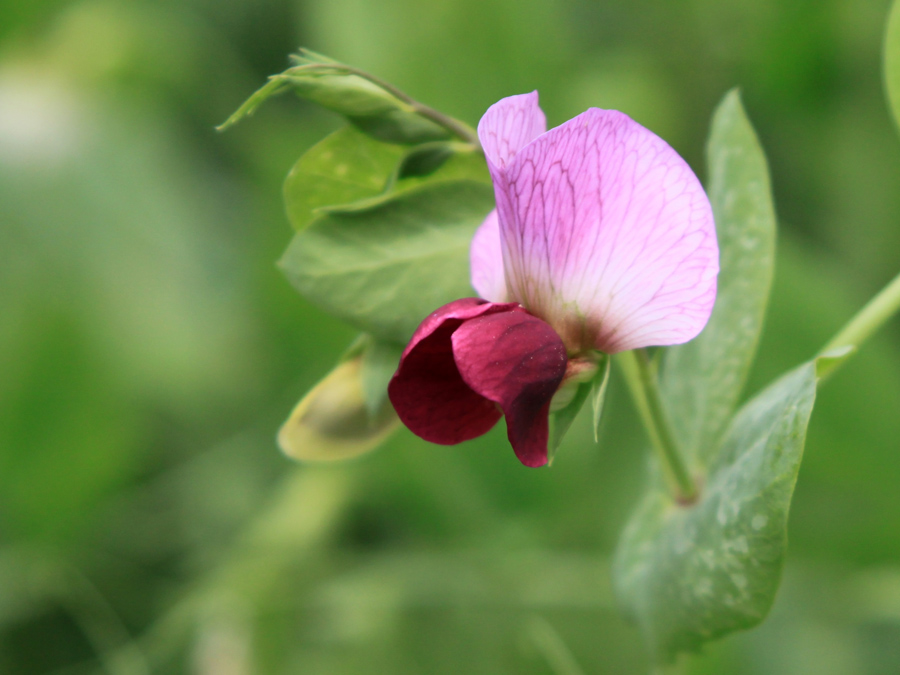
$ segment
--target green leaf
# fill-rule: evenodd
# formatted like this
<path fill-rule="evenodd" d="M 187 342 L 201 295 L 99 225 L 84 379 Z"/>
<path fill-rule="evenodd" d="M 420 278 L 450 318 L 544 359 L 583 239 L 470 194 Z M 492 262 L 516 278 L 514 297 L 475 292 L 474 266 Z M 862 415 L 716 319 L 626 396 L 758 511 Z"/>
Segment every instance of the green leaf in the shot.
<path fill-rule="evenodd" d="M 385 407 L 387 399 L 387 387 L 393 375 L 397 370 L 404 347 L 401 343 L 372 339 L 363 353 L 361 367 L 361 381 L 363 394 L 368 411 L 371 418 L 376 418 Z"/>
<path fill-rule="evenodd" d="M 292 59 L 297 64 L 282 73 L 271 77 L 268 83 L 256 92 L 218 128 L 221 132 L 254 112 L 260 105 L 273 96 L 292 90 L 301 97 L 344 116 L 348 121 L 373 138 L 390 143 L 412 144 L 447 139 L 452 136 L 449 130 L 419 113 L 412 102 L 400 98 L 401 94 L 394 89 L 355 69 L 323 56 L 305 50 Z"/>
<path fill-rule="evenodd" d="M 352 126 L 347 126 L 331 134 L 308 150 L 296 163 L 285 180 L 283 191 L 288 216 L 295 230 L 302 230 L 315 218 L 317 208 L 347 204 L 384 193 L 403 154 L 402 148 L 377 141 L 367 136 Z"/>
<path fill-rule="evenodd" d="M 611 359 L 607 356 L 600 365 L 600 370 L 593 380 L 591 390 L 594 437 L 595 442 L 599 442 L 599 430 L 609 379 L 611 368 Z"/>
<path fill-rule="evenodd" d="M 447 161 L 454 153 L 451 143 L 441 142 L 433 142 L 419 145 L 410 150 L 399 167 L 397 177 L 400 179 L 431 174 Z"/>
<path fill-rule="evenodd" d="M 743 406 L 731 424 L 703 486 L 699 501 L 691 506 L 677 505 L 662 487 L 655 487 L 646 495 L 622 536 L 614 563 L 615 588 L 620 601 L 639 626 L 656 661 L 670 662 L 679 651 L 697 649 L 703 642 L 758 624 L 770 610 L 779 584 L 786 551 L 788 514 L 803 452 L 806 431 L 816 394 L 816 362 L 812 361 L 787 374 Z"/>
<path fill-rule="evenodd" d="M 900 129 L 900 0 L 895 0 L 888 18 L 884 46 L 884 71 L 886 91 L 888 99 L 895 121 Z"/>
<path fill-rule="evenodd" d="M 705 466 L 713 459 L 721 436 L 737 403 L 755 354 L 773 277 L 776 224 L 766 159 L 752 127 L 745 114 L 737 90 L 726 95 L 714 114 L 707 152 L 710 177 L 708 190 L 715 217 L 720 253 L 720 271 L 716 304 L 708 325 L 698 337 L 685 345 L 666 349 L 660 384 L 676 437 L 684 450 Z"/>
<path fill-rule="evenodd" d="M 286 91 L 290 88 L 288 81 L 277 76 L 269 79 L 266 84 L 255 92 L 223 123 L 215 128 L 220 132 L 226 130 L 246 117 L 253 115 L 262 104 L 269 99 Z"/>
<path fill-rule="evenodd" d="M 551 407 L 548 446 L 549 461 L 551 464 L 564 437 L 579 412 L 590 395 L 593 399 L 593 404 L 595 425 L 598 423 L 609 375 L 611 358 L 606 354 L 600 354 L 598 361 L 585 370 L 581 377 L 576 376 L 563 385 L 556 394 Z M 568 402 L 558 404 L 558 397 L 571 398 Z M 564 406 L 554 410 L 554 404 Z M 595 431 L 595 442 L 597 437 Z"/>
<path fill-rule="evenodd" d="M 402 161 L 398 168 L 397 174 L 389 189 L 379 195 L 340 205 L 321 207 L 320 213 L 348 213 L 365 211 L 394 200 L 406 193 L 427 185 L 434 185 L 440 182 L 476 181 L 492 187 L 492 182 L 482 153 L 465 144 L 446 144 L 454 149 L 453 153 L 438 167 L 429 174 L 399 177 L 402 167 Z"/>
<path fill-rule="evenodd" d="M 395 201 L 408 192 L 412 192 L 424 186 L 463 181 L 474 181 L 494 188 L 483 154 L 469 149 L 456 152 L 431 174 L 396 179 L 391 184 L 390 189 L 378 195 L 346 204 L 338 204 L 334 206 L 322 206 L 319 213 L 359 213 Z"/>
<path fill-rule="evenodd" d="M 325 213 L 304 230 L 296 234 L 279 264 L 289 279 L 304 296 L 334 315 L 381 339 L 406 343 L 417 326 L 431 311 L 453 300 L 474 295 L 469 279 L 469 245 L 474 232 L 494 205 L 493 189 L 488 185 L 472 181 L 450 181 L 423 185 L 380 201 L 365 210 Z"/>
<path fill-rule="evenodd" d="M 465 143 L 449 142 L 445 143 L 424 144 L 410 151 L 404 159 L 398 169 L 396 189 L 405 189 L 429 182 L 441 180 L 471 180 L 493 185 L 482 150 Z"/>
<path fill-rule="evenodd" d="M 707 327 L 693 342 L 666 350 L 661 367 L 661 394 L 678 444 L 696 467 L 700 483 L 699 501 L 689 506 L 675 502 L 657 475 L 619 542 L 614 569 L 615 583 L 620 600 L 640 626 L 655 659 L 670 662 L 679 651 L 697 649 L 703 642 L 759 623 L 773 604 L 785 555 L 788 511 L 802 455 L 806 430 L 815 396 L 817 362 L 811 362 L 788 374 L 750 401 L 732 418 L 757 347 L 773 276 L 775 223 L 766 159 L 735 90 L 726 95 L 714 114 L 708 147 L 709 193 L 716 221 L 721 267 L 716 305 Z"/>
<path fill-rule="evenodd" d="M 491 181 L 483 154 L 468 144 L 456 142 L 426 143 L 405 152 L 402 147 L 376 141 L 350 125 L 331 134 L 308 150 L 296 163 L 286 178 L 283 190 L 287 212 L 294 229 L 301 230 L 323 211 L 342 212 L 367 210 L 375 205 L 392 200 L 400 194 L 427 183 L 456 180 L 474 180 L 490 185 Z"/>
<path fill-rule="evenodd" d="M 548 455 L 548 463 L 552 465 L 555 455 L 564 437 L 587 398 L 591 389 L 592 381 L 576 383 L 574 394 L 570 402 L 561 409 L 550 413 L 549 420 Z"/>

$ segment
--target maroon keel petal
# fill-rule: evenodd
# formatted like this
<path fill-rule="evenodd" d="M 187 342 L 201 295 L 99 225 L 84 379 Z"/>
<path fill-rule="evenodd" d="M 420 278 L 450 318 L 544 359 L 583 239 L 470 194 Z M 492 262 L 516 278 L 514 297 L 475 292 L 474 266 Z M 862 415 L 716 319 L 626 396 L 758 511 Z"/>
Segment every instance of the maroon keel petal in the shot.
<path fill-rule="evenodd" d="M 458 370 L 465 383 L 484 398 L 499 404 L 507 418 L 508 438 L 521 462 L 528 467 L 542 466 L 548 462 L 549 410 L 550 402 L 565 374 L 567 365 L 566 349 L 559 335 L 545 322 L 524 312 L 487 313 L 467 321 L 452 333 L 453 352 Z"/>
<path fill-rule="evenodd" d="M 424 439 L 437 444 L 454 444 L 480 436 L 492 428 L 502 415 L 494 402 L 475 392 L 463 381 L 454 359 L 451 337 L 466 321 L 500 312 L 525 315 L 523 309 L 514 303 L 506 304 L 492 303 L 476 298 L 467 298 L 452 302 L 440 308 L 427 317 L 415 332 L 401 358 L 400 365 L 388 388 L 389 397 L 399 417 L 412 432 Z"/>

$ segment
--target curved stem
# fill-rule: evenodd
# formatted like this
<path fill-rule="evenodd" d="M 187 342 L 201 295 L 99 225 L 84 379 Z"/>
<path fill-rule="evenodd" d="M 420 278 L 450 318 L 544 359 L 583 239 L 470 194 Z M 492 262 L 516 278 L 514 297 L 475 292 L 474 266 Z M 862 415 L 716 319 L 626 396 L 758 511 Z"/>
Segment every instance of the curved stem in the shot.
<path fill-rule="evenodd" d="M 697 498 L 697 488 L 688 468 L 687 463 L 679 449 L 666 415 L 655 371 L 645 350 L 641 349 L 620 354 L 619 358 L 634 401 L 659 459 L 676 500 L 682 503 L 691 503 Z"/>

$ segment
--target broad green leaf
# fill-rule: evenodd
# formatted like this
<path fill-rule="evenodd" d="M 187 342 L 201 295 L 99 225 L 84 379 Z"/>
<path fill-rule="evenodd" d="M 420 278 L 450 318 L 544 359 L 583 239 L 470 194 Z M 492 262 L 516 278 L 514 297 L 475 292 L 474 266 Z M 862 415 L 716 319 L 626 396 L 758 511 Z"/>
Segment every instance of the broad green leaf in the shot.
<path fill-rule="evenodd" d="M 611 368 L 611 358 L 607 357 L 603 361 L 600 366 L 600 371 L 592 382 L 591 392 L 593 419 L 594 441 L 599 442 L 599 430 L 609 379 Z"/>
<path fill-rule="evenodd" d="M 301 230 L 323 211 L 341 212 L 366 210 L 377 204 L 392 200 L 401 193 L 433 181 L 472 180 L 492 184 L 483 154 L 468 144 L 455 142 L 427 143 L 405 152 L 401 146 L 384 143 L 371 138 L 352 126 L 347 126 L 333 133 L 309 149 L 296 163 L 285 180 L 284 195 L 287 213 L 294 229 Z"/>
<path fill-rule="evenodd" d="M 320 213 L 346 213 L 366 211 L 372 208 L 395 200 L 404 194 L 426 185 L 434 185 L 441 182 L 476 181 L 492 187 L 492 183 L 483 154 L 464 144 L 446 144 L 454 147 L 454 152 L 438 167 L 433 172 L 423 175 L 402 177 L 397 176 L 386 191 L 379 195 L 340 205 L 321 207 Z"/>
<path fill-rule="evenodd" d="M 398 166 L 397 175 L 398 186 L 419 184 L 429 180 L 459 180 L 468 179 L 492 184 L 483 152 L 467 143 L 455 142 L 439 142 L 419 145 L 409 151 Z"/>
<path fill-rule="evenodd" d="M 271 77 L 268 83 L 256 92 L 218 128 L 224 130 L 253 113 L 260 105 L 273 96 L 292 90 L 301 97 L 344 116 L 359 129 L 376 139 L 391 143 L 413 144 L 451 138 L 452 134 L 444 127 L 419 113 L 411 103 L 390 87 L 345 65 L 309 51 L 304 51 L 292 60 L 297 64 L 282 73 Z"/>
<path fill-rule="evenodd" d="M 716 303 L 709 323 L 698 337 L 685 345 L 668 349 L 663 362 L 661 386 L 675 433 L 683 449 L 706 465 L 712 460 L 720 438 L 739 398 L 756 350 L 772 280 L 774 263 L 775 219 L 766 160 L 753 129 L 746 117 L 737 90 L 726 95 L 714 114 L 707 153 L 710 178 L 708 190 L 715 217 L 720 253 L 720 271 Z"/>
<path fill-rule="evenodd" d="M 316 216 L 316 210 L 322 207 L 346 204 L 375 196 L 384 192 L 403 154 L 402 148 L 374 140 L 350 125 L 331 134 L 308 150 L 296 163 L 286 178 L 283 190 L 287 213 L 295 230 L 304 229 Z"/>
<path fill-rule="evenodd" d="M 900 129 L 900 0 L 895 0 L 889 15 L 886 29 L 884 47 L 884 73 L 887 97 L 896 123 Z"/>
<path fill-rule="evenodd" d="M 453 155 L 454 151 L 452 144 L 445 142 L 435 142 L 417 145 L 407 153 L 398 169 L 397 177 L 401 179 L 410 177 L 423 176 L 433 173 Z"/>
<path fill-rule="evenodd" d="M 384 396 L 378 409 L 370 410 L 364 392 L 363 371 L 363 355 L 343 360 L 324 378 L 302 398 L 280 430 L 278 436 L 278 445 L 286 455 L 299 461 L 331 461 L 347 459 L 371 451 L 383 442 L 399 426 L 399 421 L 389 401 Z"/>
<path fill-rule="evenodd" d="M 770 610 L 779 584 L 786 550 L 788 514 L 803 452 L 806 431 L 816 394 L 816 364 L 813 360 L 788 373 L 742 407 L 728 429 L 721 448 L 702 487 L 699 502 L 689 506 L 677 505 L 661 487 L 648 492 L 627 527 L 619 544 L 614 565 L 615 588 L 622 604 L 639 626 L 656 661 L 669 662 L 681 651 L 694 650 L 706 641 L 758 624 Z"/>
<path fill-rule="evenodd" d="M 429 143 L 424 143 L 414 147 L 407 152 L 400 164 L 397 171 L 398 180 L 409 178 L 428 176 L 433 174 L 446 165 L 449 160 L 455 159 L 457 165 L 454 171 L 477 172 L 477 175 L 467 176 L 477 180 L 490 180 L 483 154 L 480 149 L 470 144 L 457 141 L 440 141 Z"/>
<path fill-rule="evenodd" d="M 304 296 L 334 315 L 381 339 L 405 343 L 418 325 L 431 311 L 448 302 L 474 294 L 469 281 L 469 245 L 475 230 L 494 205 L 493 189 L 488 185 L 471 181 L 454 181 L 423 185 L 378 203 L 363 211 L 325 213 L 294 237 L 280 263 L 289 280 Z"/>
<path fill-rule="evenodd" d="M 361 381 L 365 403 L 371 417 L 376 418 L 387 402 L 387 386 L 398 367 L 400 358 L 404 348 L 401 343 L 372 339 L 362 355 L 361 370 Z"/>
<path fill-rule="evenodd" d="M 493 185 L 482 151 L 464 143 L 449 142 L 437 144 L 426 144 L 412 150 L 404 159 L 398 170 L 396 189 L 405 189 L 429 182 L 440 180 L 471 180 Z M 429 153 L 434 153 L 429 160 Z M 430 160 L 433 168 L 428 166 Z M 438 164 L 437 159 L 442 160 Z"/>

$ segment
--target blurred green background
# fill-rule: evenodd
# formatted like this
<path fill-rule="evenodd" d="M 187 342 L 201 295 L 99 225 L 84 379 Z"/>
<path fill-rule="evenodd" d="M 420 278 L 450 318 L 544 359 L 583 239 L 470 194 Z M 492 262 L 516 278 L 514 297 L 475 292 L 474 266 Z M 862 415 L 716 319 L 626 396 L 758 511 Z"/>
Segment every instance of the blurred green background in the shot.
<path fill-rule="evenodd" d="M 498 98 L 537 88 L 552 126 L 592 106 L 621 109 L 668 140 L 703 176 L 703 146 L 711 112 L 724 91 L 738 84 L 770 160 L 781 231 L 773 304 L 749 391 L 812 354 L 862 303 L 900 269 L 900 143 L 881 90 L 880 49 L 888 0 L 635 0 L 117 0 L 0 0 L 0 674 L 189 673 L 200 675 L 391 673 L 646 673 L 637 631 L 619 617 L 610 589 L 608 559 L 645 475 L 644 441 L 620 382 L 614 380 L 600 444 L 594 445 L 586 419 L 575 424 L 552 469 L 527 470 L 516 461 L 500 426 L 483 439 L 453 448 L 430 446 L 403 430 L 377 452 L 349 463 L 323 467 L 296 466 L 278 454 L 274 434 L 298 398 L 327 371 L 355 334 L 296 296 L 274 266 L 291 235 L 280 197 L 281 182 L 297 156 L 341 121 L 287 96 L 224 135 L 213 130 L 301 44 L 378 74 L 422 101 L 472 123 Z M 721 641 L 681 664 L 684 673 L 885 675 L 900 673 L 900 326 L 894 322 L 821 391 L 791 516 L 791 546 L 784 584 L 771 617 L 761 628 Z"/>

